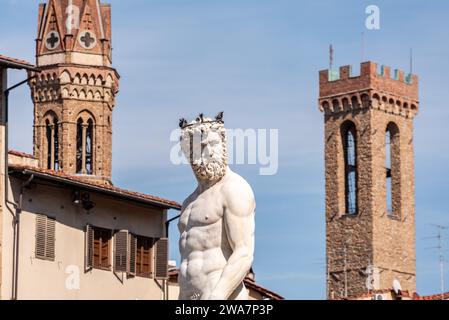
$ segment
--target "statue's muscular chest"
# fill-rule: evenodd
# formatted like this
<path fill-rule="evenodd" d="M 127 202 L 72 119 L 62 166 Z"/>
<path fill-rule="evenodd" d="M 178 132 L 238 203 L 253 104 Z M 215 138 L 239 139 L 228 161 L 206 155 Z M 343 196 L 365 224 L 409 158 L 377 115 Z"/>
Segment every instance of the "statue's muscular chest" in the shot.
<path fill-rule="evenodd" d="M 201 194 L 195 198 L 190 202 L 184 210 L 180 219 L 181 228 L 185 231 L 189 231 L 191 228 L 216 224 L 218 222 L 222 220 L 223 214 L 223 204 L 219 197 L 215 196 L 212 192 L 206 192 Z"/>

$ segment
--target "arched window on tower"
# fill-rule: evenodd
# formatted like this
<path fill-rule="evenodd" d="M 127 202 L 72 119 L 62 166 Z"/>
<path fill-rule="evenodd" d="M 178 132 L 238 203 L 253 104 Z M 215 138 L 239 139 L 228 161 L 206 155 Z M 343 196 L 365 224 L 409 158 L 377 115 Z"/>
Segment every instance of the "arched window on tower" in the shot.
<path fill-rule="evenodd" d="M 54 122 L 54 140 L 53 147 L 54 147 L 53 151 L 54 157 L 53 162 L 54 160 L 53 165 L 54 170 L 59 170 L 59 127 L 57 119 L 55 119 Z"/>
<path fill-rule="evenodd" d="M 85 164 L 86 169 L 86 173 L 89 175 L 93 174 L 93 163 L 92 158 L 93 144 L 93 123 L 92 119 L 89 119 L 88 121 L 86 135 L 86 141 L 85 145 L 86 153 L 85 159 L 86 157 L 86 166 Z"/>
<path fill-rule="evenodd" d="M 82 167 L 83 150 L 82 146 L 83 146 L 82 142 L 83 138 L 82 139 L 83 125 L 83 121 L 80 117 L 77 122 L 77 126 L 76 145 L 76 170 L 77 174 L 82 174 L 83 172 L 82 173 L 83 165 Z"/>
<path fill-rule="evenodd" d="M 345 175 L 345 213 L 350 215 L 354 215 L 358 213 L 358 191 L 357 178 L 358 174 L 357 169 L 357 134 L 355 124 L 349 121 L 344 123 L 342 127 L 343 149 L 344 153 Z"/>
<path fill-rule="evenodd" d="M 76 152 L 76 168 L 77 174 L 83 174 L 92 175 L 94 170 L 93 166 L 94 150 L 94 122 L 92 118 L 90 118 L 86 121 L 81 116 L 77 122 L 77 129 Z"/>
<path fill-rule="evenodd" d="M 58 120 L 55 115 L 47 115 L 45 122 L 45 137 L 46 141 L 45 145 L 46 151 L 46 165 L 47 169 L 54 170 L 59 170 L 59 133 Z"/>
<path fill-rule="evenodd" d="M 399 129 L 395 123 L 390 123 L 387 127 L 385 136 L 386 178 L 386 198 L 387 212 L 390 217 L 400 217 L 400 202 L 401 204 L 400 195 L 400 157 L 399 134 Z"/>

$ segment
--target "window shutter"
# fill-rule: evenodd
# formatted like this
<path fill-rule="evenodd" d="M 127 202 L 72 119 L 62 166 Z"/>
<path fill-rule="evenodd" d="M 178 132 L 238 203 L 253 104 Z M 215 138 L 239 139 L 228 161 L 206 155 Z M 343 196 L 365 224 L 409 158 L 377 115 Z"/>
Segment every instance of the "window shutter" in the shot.
<path fill-rule="evenodd" d="M 47 258 L 46 257 L 45 253 L 46 239 L 46 216 L 42 215 L 37 215 L 36 218 L 36 239 L 35 254 L 36 258 L 43 259 Z"/>
<path fill-rule="evenodd" d="M 157 240 L 155 248 L 155 278 L 160 280 L 167 279 L 168 279 L 168 239 L 166 238 L 162 238 Z"/>
<path fill-rule="evenodd" d="M 44 215 L 36 215 L 36 236 L 35 257 L 41 259 L 54 261 L 55 257 L 55 218 L 50 218 Z"/>
<path fill-rule="evenodd" d="M 89 269 L 93 268 L 93 257 L 94 247 L 93 249 L 94 243 L 94 231 L 92 227 L 93 226 L 88 225 L 86 226 L 85 239 L 85 270 L 89 270 Z"/>
<path fill-rule="evenodd" d="M 120 231 L 115 234 L 115 240 L 114 263 L 114 271 L 117 272 L 127 272 L 128 249 L 128 232 L 126 231 Z"/>
<path fill-rule="evenodd" d="M 136 275 L 136 268 L 137 240 L 136 236 L 132 234 L 129 234 L 129 260 L 128 273 L 131 277 Z"/>
<path fill-rule="evenodd" d="M 53 261 L 54 261 L 55 257 L 55 219 L 53 218 L 46 217 L 46 247 L 45 245 L 46 253 L 46 259 Z"/>

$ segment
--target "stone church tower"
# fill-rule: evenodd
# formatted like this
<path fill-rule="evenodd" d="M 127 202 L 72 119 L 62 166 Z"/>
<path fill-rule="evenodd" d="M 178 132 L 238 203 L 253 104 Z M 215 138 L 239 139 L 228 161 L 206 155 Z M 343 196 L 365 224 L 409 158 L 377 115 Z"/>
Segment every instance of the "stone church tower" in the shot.
<path fill-rule="evenodd" d="M 109 5 L 101 4 L 99 0 L 50 0 L 39 6 L 38 25 L 38 35 L 36 41 L 37 66 L 44 70 L 30 84 L 34 106 L 34 153 L 43 168 L 62 171 L 67 174 L 80 175 L 106 184 L 110 183 L 112 162 L 112 115 L 119 84 L 119 75 L 112 66 L 111 33 L 111 10 Z"/>
<path fill-rule="evenodd" d="M 418 112 L 418 77 L 414 75 L 405 76 L 403 71 L 395 70 L 394 75 L 386 65 L 380 68 L 373 62 L 361 63 L 361 74 L 353 77 L 349 66 L 341 67 L 338 72 L 326 70 L 320 72 L 320 91 L 319 104 L 325 120 L 326 223 L 327 269 L 328 298 L 342 298 L 377 290 L 393 288 L 393 282 L 400 283 L 403 290 L 416 291 L 415 218 L 413 129 L 413 120 Z"/>

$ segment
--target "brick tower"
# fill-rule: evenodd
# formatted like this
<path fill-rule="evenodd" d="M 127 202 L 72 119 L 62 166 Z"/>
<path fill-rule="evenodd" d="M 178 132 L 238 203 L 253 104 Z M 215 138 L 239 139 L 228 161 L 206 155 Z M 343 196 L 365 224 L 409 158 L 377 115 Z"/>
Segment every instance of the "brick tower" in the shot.
<path fill-rule="evenodd" d="M 397 70 L 391 75 L 389 67 L 383 66 L 379 69 L 374 62 L 361 63 L 360 75 L 354 77 L 349 66 L 340 67 L 339 72 L 320 71 L 320 91 L 319 104 L 325 120 L 326 225 L 326 237 L 328 276 L 328 298 L 342 298 L 382 289 L 392 289 L 394 279 L 401 284 L 403 290 L 416 291 L 415 220 L 413 130 L 413 120 L 418 111 L 418 76 L 412 75 L 404 76 L 404 72 Z"/>
<path fill-rule="evenodd" d="M 111 9 L 109 5 L 101 4 L 99 0 L 49 0 L 44 4 L 39 5 L 38 32 L 36 43 L 37 66 L 44 70 L 30 84 L 34 106 L 34 154 L 39 160 L 40 166 L 47 169 L 60 170 L 68 174 L 79 175 L 105 183 L 110 183 L 112 162 L 112 113 L 119 84 L 119 76 L 115 69 L 111 67 L 112 60 L 111 49 Z"/>

